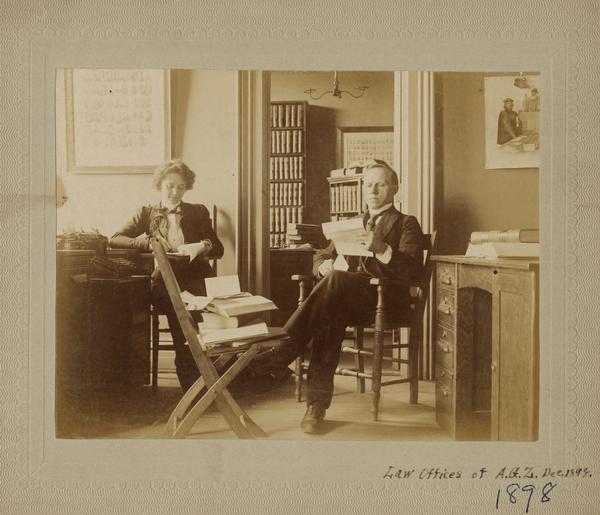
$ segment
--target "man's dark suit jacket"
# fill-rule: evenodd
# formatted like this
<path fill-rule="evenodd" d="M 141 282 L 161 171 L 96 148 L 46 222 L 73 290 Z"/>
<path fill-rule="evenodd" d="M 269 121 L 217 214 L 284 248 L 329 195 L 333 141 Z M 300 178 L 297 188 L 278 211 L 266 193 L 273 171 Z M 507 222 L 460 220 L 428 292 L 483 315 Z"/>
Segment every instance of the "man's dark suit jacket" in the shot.
<path fill-rule="evenodd" d="M 420 225 L 414 216 L 403 214 L 393 206 L 383 213 L 380 220 L 375 226 L 374 232 L 387 244 L 392 248 L 392 257 L 389 263 L 385 264 L 374 257 L 361 258 L 366 272 L 376 277 L 409 281 L 419 280 L 423 272 L 423 235 Z M 315 255 L 313 270 L 316 276 L 320 264 L 327 259 L 334 259 L 337 255 L 333 242 L 327 248 L 320 251 Z M 354 271 L 352 264 L 359 261 L 355 256 L 346 257 L 350 267 L 349 271 Z M 369 218 L 368 211 L 363 218 L 364 226 Z"/>
<path fill-rule="evenodd" d="M 110 245 L 115 248 L 139 249 L 143 251 L 150 251 L 150 243 L 151 227 L 157 217 L 166 216 L 164 208 L 157 204 L 144 206 L 138 209 L 134 216 L 118 231 L 110 238 Z M 184 243 L 194 243 L 207 239 L 211 241 L 213 246 L 207 258 L 221 258 L 224 251 L 223 246 L 213 229 L 208 209 L 204 205 L 181 202 L 181 214 L 180 225 L 184 238 Z M 183 267 L 179 265 L 173 267 L 179 281 L 195 278 L 202 282 L 202 286 L 179 284 L 182 288 L 186 286 L 191 287 L 191 293 L 204 290 L 203 277 L 213 277 L 214 273 L 207 259 L 197 258 Z M 146 238 L 137 238 L 145 233 Z"/>

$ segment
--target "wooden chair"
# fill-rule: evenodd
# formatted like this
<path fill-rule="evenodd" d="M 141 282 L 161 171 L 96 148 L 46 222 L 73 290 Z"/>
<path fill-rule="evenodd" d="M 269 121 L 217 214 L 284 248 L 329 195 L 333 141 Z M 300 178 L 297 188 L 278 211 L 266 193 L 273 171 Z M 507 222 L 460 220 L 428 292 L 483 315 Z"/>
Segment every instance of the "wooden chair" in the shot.
<path fill-rule="evenodd" d="M 162 343 L 165 342 L 171 342 L 171 340 L 165 338 L 161 339 L 161 335 L 169 335 L 170 331 L 169 326 L 160 328 L 160 317 L 165 315 L 159 310 L 152 305 L 151 312 L 151 380 L 152 392 L 156 394 L 158 383 L 158 360 L 160 351 L 174 351 L 176 347 L 171 343 Z M 212 215 L 213 229 L 216 235 L 217 229 L 217 218 L 218 210 L 216 205 L 214 205 Z M 211 264 L 216 276 L 217 270 L 218 258 L 211 259 Z"/>
<path fill-rule="evenodd" d="M 235 434 L 240 438 L 250 438 L 265 437 L 266 435 L 235 401 L 227 390 L 227 386 L 251 361 L 259 353 L 276 346 L 286 339 L 286 333 L 281 329 L 271 329 L 270 335 L 240 341 L 231 346 L 209 349 L 203 345 L 201 337 L 197 332 L 197 327 L 191 315 L 186 309 L 181 297 L 180 289 L 165 251 L 157 238 L 151 238 L 151 245 L 158 264 L 158 269 L 162 276 L 170 299 L 201 376 L 184 395 L 172 413 L 167 424 L 167 432 L 172 437 L 182 437 L 188 434 L 195 423 L 206 409 L 214 402 Z M 236 360 L 221 376 L 220 372 L 230 360 Z M 198 395 L 206 388 L 205 393 L 197 400 Z"/>
<path fill-rule="evenodd" d="M 407 283 L 395 280 L 374 278 L 370 280 L 371 287 L 377 288 L 377 300 L 374 325 L 368 327 L 374 328 L 374 346 L 372 351 L 364 349 L 363 341 L 365 326 L 354 327 L 354 347 L 343 346 L 342 352 L 354 354 L 355 368 L 346 368 L 339 366 L 336 370 L 336 374 L 357 377 L 357 392 L 365 393 L 365 379 L 371 379 L 373 419 L 378 420 L 380 393 L 382 387 L 395 384 L 410 383 L 410 404 L 418 403 L 418 375 L 419 350 L 422 342 L 424 309 L 429 296 L 431 275 L 433 270 L 433 264 L 430 259 L 433 253 L 436 235 L 435 230 L 433 233 L 424 235 L 423 245 L 424 251 L 424 269 L 422 280 Z M 411 305 L 409 312 L 395 313 L 386 313 L 384 302 L 384 290 L 398 287 L 409 287 L 411 294 Z M 297 402 L 301 402 L 304 377 L 308 367 L 303 355 L 295 361 L 296 395 Z M 315 281 L 315 276 L 293 275 L 292 280 L 299 282 L 299 305 L 303 302 Z M 398 370 L 382 370 L 383 361 L 395 362 L 407 365 L 408 372 L 406 377 Z M 384 344 L 385 331 L 393 330 L 393 337 L 399 341 L 388 345 Z M 400 331 L 403 327 L 409 329 L 409 340 L 407 344 L 400 343 Z M 372 358 L 371 373 L 365 370 L 365 357 Z M 387 349 L 398 353 L 398 358 L 383 355 Z M 382 381 L 382 376 L 395 376 L 395 379 Z M 401 356 L 402 349 L 407 349 L 407 359 Z"/>

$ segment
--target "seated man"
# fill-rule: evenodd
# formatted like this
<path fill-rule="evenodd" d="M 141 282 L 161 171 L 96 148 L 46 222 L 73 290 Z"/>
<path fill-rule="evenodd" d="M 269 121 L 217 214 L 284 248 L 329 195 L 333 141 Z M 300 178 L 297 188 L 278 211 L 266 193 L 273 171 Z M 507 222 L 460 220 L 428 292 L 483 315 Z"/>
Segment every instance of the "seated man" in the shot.
<path fill-rule="evenodd" d="M 420 278 L 423 266 L 422 230 L 415 217 L 402 214 L 393 205 L 393 198 L 398 189 L 398 177 L 385 161 L 374 160 L 364 169 L 363 191 L 368 210 L 363 220 L 369 235 L 364 247 L 373 253 L 373 257 L 353 256 L 346 259 L 348 267 L 346 271 L 334 269 L 335 250 L 332 245 L 319 253 L 315 261 L 315 273 L 322 278 L 303 303 L 292 315 L 284 326 L 293 343 L 274 351 L 272 356 L 261 356 L 256 365 L 269 363 L 273 367 L 291 364 L 312 339 L 312 352 L 308 371 L 307 410 L 301 424 L 302 429 L 308 433 L 316 433 L 331 402 L 333 391 L 333 379 L 339 359 L 346 327 L 371 323 L 374 319 L 377 296 L 376 289 L 368 285 L 371 277 L 405 280 L 414 280 Z M 407 287 L 387 292 L 386 307 L 394 310 L 408 309 L 409 293 Z"/>

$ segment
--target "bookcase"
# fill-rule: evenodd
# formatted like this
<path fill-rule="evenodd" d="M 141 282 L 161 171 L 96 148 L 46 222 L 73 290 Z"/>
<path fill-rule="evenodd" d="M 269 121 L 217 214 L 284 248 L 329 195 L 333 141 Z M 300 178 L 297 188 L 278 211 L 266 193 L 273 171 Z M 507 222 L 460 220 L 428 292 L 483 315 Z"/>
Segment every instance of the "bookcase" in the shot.
<path fill-rule="evenodd" d="M 327 180 L 329 184 L 330 212 L 332 222 L 333 221 L 341 220 L 357 216 L 361 214 L 365 211 L 365 204 L 362 191 L 362 174 L 337 177 L 329 177 Z"/>
<path fill-rule="evenodd" d="M 270 133 L 271 139 L 270 148 L 269 181 L 270 248 L 285 247 L 287 223 L 303 223 L 305 217 L 307 193 L 307 123 L 308 104 L 304 101 L 278 101 L 271 103 L 270 124 Z"/>

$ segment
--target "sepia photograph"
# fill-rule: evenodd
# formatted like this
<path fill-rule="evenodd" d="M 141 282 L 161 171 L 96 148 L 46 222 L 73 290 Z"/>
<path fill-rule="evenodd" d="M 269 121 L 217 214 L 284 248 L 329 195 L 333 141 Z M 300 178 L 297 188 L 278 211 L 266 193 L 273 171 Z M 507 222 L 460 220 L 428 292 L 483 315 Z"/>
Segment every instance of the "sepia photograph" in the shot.
<path fill-rule="evenodd" d="M 537 441 L 539 412 L 539 170 L 506 170 L 499 178 L 485 174 L 489 155 L 480 138 L 493 93 L 496 115 L 507 84 L 527 79 L 530 86 L 517 115 L 506 100 L 498 127 L 497 140 L 513 145 L 535 128 L 527 114 L 538 114 L 537 79 L 516 72 L 497 78 L 485 72 L 273 71 L 264 74 L 262 103 L 257 122 L 244 137 L 235 122 L 237 71 L 192 69 L 62 69 L 56 75 L 56 165 L 57 169 L 55 427 L 59 439 L 254 438 L 320 440 L 422 441 Z M 256 142 L 262 167 L 251 185 L 234 159 L 245 136 Z M 254 241 L 258 265 L 252 281 L 243 263 L 247 241 Z M 240 206 L 250 187 L 259 187 L 251 224 Z M 421 160 L 417 163 L 405 143 L 417 135 Z M 420 117 L 406 115 L 408 108 L 419 108 Z M 398 95 L 409 88 L 419 94 Z M 513 198 L 508 212 L 504 198 Z"/>
<path fill-rule="evenodd" d="M 416 513 L 595 513 L 598 504 L 597 317 L 598 180 L 598 0 L 575 4 L 504 2 L 315 2 L 148 0 L 56 2 L 6 0 L 0 8 L 2 195 L 2 325 L 0 409 L 2 513 Z"/>

